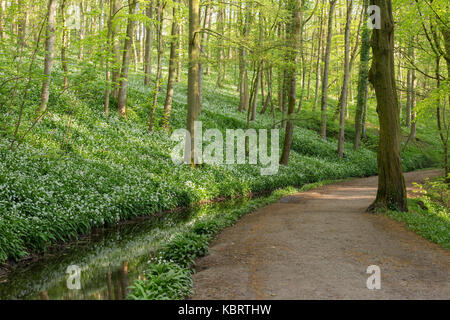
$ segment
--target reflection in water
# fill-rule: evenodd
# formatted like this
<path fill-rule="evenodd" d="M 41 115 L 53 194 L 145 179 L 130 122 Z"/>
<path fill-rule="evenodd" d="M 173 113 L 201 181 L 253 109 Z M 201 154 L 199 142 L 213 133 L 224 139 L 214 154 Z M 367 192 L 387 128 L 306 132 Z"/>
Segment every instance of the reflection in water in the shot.
<path fill-rule="evenodd" d="M 241 199 L 197 207 L 175 213 L 169 213 L 164 216 L 138 220 L 102 230 L 92 234 L 86 239 L 80 240 L 73 243 L 65 249 L 53 255 L 44 257 L 41 261 L 22 267 L 18 267 L 0 279 L 0 299 L 38 299 L 42 300 L 57 299 L 124 299 L 129 291 L 128 287 L 132 284 L 135 279 L 141 278 L 151 254 L 170 238 L 182 231 L 194 220 L 221 214 L 222 212 L 236 208 L 247 199 Z M 66 271 L 69 265 L 78 265 L 81 270 L 81 290 L 71 290 L 67 288 L 68 275 Z"/>

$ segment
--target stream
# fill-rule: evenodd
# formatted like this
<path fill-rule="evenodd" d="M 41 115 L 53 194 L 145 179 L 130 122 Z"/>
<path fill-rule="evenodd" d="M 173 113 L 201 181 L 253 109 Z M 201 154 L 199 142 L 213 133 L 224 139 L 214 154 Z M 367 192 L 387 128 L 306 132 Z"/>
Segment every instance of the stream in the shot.
<path fill-rule="evenodd" d="M 215 215 L 238 206 L 248 199 L 235 199 L 223 202 L 204 205 L 165 214 L 159 217 L 141 218 L 111 227 L 102 229 L 69 244 L 62 249 L 53 254 L 45 255 L 40 259 L 25 266 L 18 265 L 0 278 L 0 299 L 31 299 L 52 300 L 61 299 L 96 300 L 109 299 L 120 300 L 125 298 L 134 280 L 142 277 L 152 253 L 177 234 L 183 231 L 194 221 L 205 215 Z M 75 266 L 81 270 L 80 289 L 69 289 L 68 283 L 70 274 L 66 272 L 69 266 Z"/>

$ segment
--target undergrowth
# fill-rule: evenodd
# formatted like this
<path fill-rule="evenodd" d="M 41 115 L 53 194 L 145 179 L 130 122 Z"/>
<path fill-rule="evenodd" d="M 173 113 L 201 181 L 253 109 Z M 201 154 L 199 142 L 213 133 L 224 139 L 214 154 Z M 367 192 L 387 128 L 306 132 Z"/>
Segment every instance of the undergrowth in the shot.
<path fill-rule="evenodd" d="M 396 220 L 404 223 L 406 227 L 419 234 L 429 240 L 440 245 L 445 248 L 450 250 L 450 191 L 449 186 L 444 177 L 440 177 L 432 180 L 426 179 L 424 184 L 415 184 L 418 189 L 419 197 L 408 199 L 409 212 L 400 212 L 388 211 L 387 215 Z"/>

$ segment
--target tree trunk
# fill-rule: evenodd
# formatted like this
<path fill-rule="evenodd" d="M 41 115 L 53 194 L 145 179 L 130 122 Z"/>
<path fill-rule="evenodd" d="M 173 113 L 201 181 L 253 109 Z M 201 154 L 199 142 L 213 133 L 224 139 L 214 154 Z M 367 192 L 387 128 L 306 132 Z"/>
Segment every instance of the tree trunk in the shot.
<path fill-rule="evenodd" d="M 325 6 L 323 3 L 322 6 L 320 20 L 319 38 L 319 42 L 317 52 L 317 58 L 315 71 L 316 75 L 315 80 L 315 90 L 314 97 L 313 112 L 315 112 L 317 107 L 320 78 L 321 71 L 320 68 L 320 64 L 322 53 L 322 48 L 323 42 L 322 44 L 323 34 L 324 10 Z"/>
<path fill-rule="evenodd" d="M 347 19 L 345 29 L 345 41 L 344 76 L 342 91 L 340 110 L 340 123 L 338 145 L 338 155 L 341 159 L 344 155 L 345 129 L 345 119 L 347 103 L 348 86 L 349 82 L 350 74 L 350 35 L 351 19 L 353 7 L 353 0 L 347 0 Z"/>
<path fill-rule="evenodd" d="M 179 29 L 178 40 L 179 38 L 178 45 L 178 53 L 177 62 L 178 60 L 177 67 L 177 82 L 180 83 L 182 78 L 182 69 L 183 49 L 183 25 L 181 24 L 179 25 Z"/>
<path fill-rule="evenodd" d="M 203 85 L 203 78 L 204 60 L 206 49 L 205 51 L 205 46 L 207 33 L 203 32 L 201 35 L 200 46 L 200 56 L 201 54 L 199 65 L 199 95 L 200 99 L 199 108 L 199 114 L 201 114 L 202 107 Z M 210 11 L 210 7 L 211 3 L 209 2 L 208 2 L 205 8 L 204 18 L 203 23 L 203 29 L 205 29 L 208 24 L 208 20 L 211 16 Z"/>
<path fill-rule="evenodd" d="M 3 2 L 4 4 L 3 0 L 0 0 L 0 40 L 3 40 L 5 37 L 4 23 Z"/>
<path fill-rule="evenodd" d="M 416 141 L 416 112 L 415 108 L 416 104 L 416 76 L 415 69 L 412 69 L 411 71 L 410 104 L 411 120 L 410 133 L 412 141 Z M 414 41 L 414 37 L 412 37 L 410 56 L 414 64 L 415 62 L 415 58 L 414 45 L 413 47 Z"/>
<path fill-rule="evenodd" d="M 147 22 L 146 27 L 145 49 L 144 64 L 144 85 L 147 86 L 150 84 L 151 80 L 151 68 L 152 70 L 151 59 L 152 44 L 153 36 L 153 29 L 149 22 Z M 146 9 L 146 15 L 149 19 L 153 19 L 153 0 L 151 0 L 147 6 Z"/>
<path fill-rule="evenodd" d="M 223 87 L 224 73 L 225 72 L 223 59 L 224 61 L 224 52 L 222 36 L 224 35 L 224 20 L 225 10 L 221 7 L 219 7 L 217 17 L 217 32 L 220 36 L 218 38 L 218 42 L 217 57 L 216 55 L 217 61 L 217 87 L 221 88 Z"/>
<path fill-rule="evenodd" d="M 57 0 L 48 0 L 47 19 L 47 23 L 46 36 L 45 47 L 44 72 L 44 79 L 42 83 L 41 95 L 40 112 L 42 113 L 46 111 L 49 98 L 49 93 L 53 63 L 54 50 L 55 42 L 56 14 Z"/>
<path fill-rule="evenodd" d="M 293 138 L 294 124 L 293 116 L 294 116 L 296 101 L 296 74 L 298 55 L 298 50 L 300 43 L 300 35 L 302 27 L 302 0 L 290 0 L 289 5 L 291 10 L 292 18 L 289 28 L 289 42 L 288 46 L 290 46 L 288 54 L 290 64 L 288 68 L 286 69 L 288 86 L 288 117 L 286 127 L 283 149 L 280 161 L 280 164 L 284 165 L 288 165 L 291 146 Z"/>
<path fill-rule="evenodd" d="M 114 62 L 112 68 L 112 75 L 113 91 L 113 95 L 117 100 L 119 91 L 119 81 L 121 66 L 120 44 L 120 40 L 118 36 L 120 29 L 120 20 L 114 16 L 112 23 L 112 32 L 113 50 Z M 114 15 L 116 15 L 121 8 L 121 4 L 120 0 L 110 0 L 114 2 Z"/>
<path fill-rule="evenodd" d="M 255 122 L 256 116 L 256 111 L 258 96 L 259 87 L 261 70 L 261 65 L 259 61 L 256 65 L 257 69 L 254 73 L 256 73 L 255 79 L 252 85 L 250 104 L 251 108 L 251 116 L 250 120 Z"/>
<path fill-rule="evenodd" d="M 320 130 L 322 139 L 326 139 L 327 116 L 328 92 L 327 94 L 328 86 L 329 68 L 331 48 L 333 18 L 337 0 L 330 0 L 329 3 L 330 3 L 328 23 L 327 39 L 325 55 L 324 67 L 322 81 L 321 107 L 321 126 Z"/>
<path fill-rule="evenodd" d="M 61 63 L 62 69 L 64 73 L 63 86 L 64 89 L 67 89 L 68 85 L 68 63 L 66 54 L 67 48 L 67 38 L 66 19 L 65 15 L 66 7 L 66 0 L 62 0 L 60 9 L 61 11 L 61 25 L 62 29 L 61 36 Z"/>
<path fill-rule="evenodd" d="M 80 16 L 80 31 L 79 35 L 80 37 L 80 41 L 78 57 L 79 60 L 83 60 L 84 56 L 84 43 L 85 33 L 86 21 L 84 11 L 83 1 L 81 0 L 79 4 Z"/>
<path fill-rule="evenodd" d="M 412 69 L 410 68 L 408 68 L 407 75 L 407 98 L 405 114 L 406 113 L 405 121 L 405 125 L 409 127 L 411 126 L 411 97 L 412 77 Z"/>
<path fill-rule="evenodd" d="M 199 51 L 199 45 L 200 39 L 199 34 L 200 30 L 199 17 L 199 0 L 189 0 L 189 30 L 188 41 L 189 45 L 188 64 L 188 101 L 187 122 L 186 126 L 188 131 L 190 134 L 190 150 L 186 149 L 186 160 L 190 160 L 191 164 L 195 165 L 197 156 L 195 152 L 196 148 L 194 142 L 196 133 L 195 122 L 198 118 L 199 106 L 199 85 L 198 81 Z"/>
<path fill-rule="evenodd" d="M 127 88 L 128 76 L 130 60 L 131 52 L 131 47 L 134 34 L 134 17 L 132 17 L 136 12 L 137 5 L 137 0 L 130 0 L 129 7 L 129 15 L 127 25 L 126 38 L 124 44 L 122 65 L 120 77 L 120 84 L 118 96 L 118 112 L 121 117 L 126 118 L 126 110 Z"/>
<path fill-rule="evenodd" d="M 29 12 L 29 8 L 25 2 L 24 4 L 24 0 L 18 0 L 19 14 L 18 22 L 17 39 L 17 44 L 18 48 L 27 46 L 26 45 L 25 40 L 27 31 L 27 27 Z"/>
<path fill-rule="evenodd" d="M 239 49 L 239 93 L 240 97 L 239 110 L 241 112 L 245 110 L 248 110 L 249 106 L 248 78 L 247 69 L 247 51 L 244 46 L 240 46 Z M 241 19 L 240 23 L 242 27 L 241 35 L 245 41 L 248 34 L 248 14 L 242 19 L 242 10 L 239 15 Z"/>
<path fill-rule="evenodd" d="M 164 7 L 163 0 L 158 0 L 157 9 L 158 28 L 157 31 L 157 69 L 156 73 L 155 82 L 151 107 L 150 113 L 149 128 L 149 132 L 153 131 L 154 125 L 154 121 L 155 113 L 157 105 L 157 100 L 159 93 L 161 84 L 162 66 L 162 57 L 164 52 L 163 45 L 163 37 Z"/>
<path fill-rule="evenodd" d="M 172 103 L 177 64 L 178 37 L 179 32 L 178 29 L 178 20 L 177 12 L 178 8 L 176 6 L 177 2 L 178 1 L 174 0 L 173 17 L 171 33 L 171 39 L 170 54 L 169 63 L 168 80 L 166 96 L 164 107 L 163 127 L 169 132 L 170 124 L 170 118 L 172 107 Z"/>
<path fill-rule="evenodd" d="M 107 118 L 109 116 L 110 106 L 111 76 L 110 63 L 110 59 L 109 54 L 111 53 L 112 47 L 112 26 L 114 11 L 114 1 L 110 0 L 110 9 L 107 29 L 108 27 L 107 36 L 107 49 L 108 55 L 106 61 L 106 84 L 104 102 L 104 111 Z"/>
<path fill-rule="evenodd" d="M 374 86 L 377 99 L 377 110 L 380 124 L 378 158 L 378 189 L 376 198 L 367 211 L 374 211 L 378 209 L 389 210 L 407 211 L 407 196 L 402 168 L 400 153 L 401 138 L 400 131 L 399 108 L 398 99 L 396 91 L 394 60 L 394 25 L 392 13 L 392 5 L 391 0 L 371 0 L 371 4 L 379 6 L 381 10 L 381 29 L 373 29 L 371 44 L 373 52 L 372 66 L 369 72 L 369 80 Z"/>
<path fill-rule="evenodd" d="M 366 108 L 367 104 L 368 70 L 369 72 L 370 46 L 370 30 L 367 26 L 367 23 L 364 23 L 362 27 L 361 45 L 360 58 L 360 62 L 358 79 L 357 98 L 357 103 L 355 117 L 355 133 L 354 148 L 356 151 L 359 147 L 361 139 L 363 114 Z M 364 0 L 364 14 L 366 18 L 368 18 L 367 9 L 369 0 Z"/>

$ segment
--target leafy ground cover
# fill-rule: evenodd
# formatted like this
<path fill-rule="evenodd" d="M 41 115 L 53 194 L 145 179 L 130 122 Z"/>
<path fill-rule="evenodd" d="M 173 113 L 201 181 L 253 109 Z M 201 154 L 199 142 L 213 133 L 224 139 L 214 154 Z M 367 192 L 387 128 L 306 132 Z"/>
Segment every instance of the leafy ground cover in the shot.
<path fill-rule="evenodd" d="M 396 220 L 405 223 L 406 227 L 412 230 L 427 239 L 442 246 L 447 249 L 450 249 L 450 190 L 448 185 L 445 181 L 445 177 L 441 177 L 433 180 L 427 180 L 422 184 L 417 184 L 419 197 L 415 198 L 409 199 L 409 212 L 398 212 L 388 211 L 387 215 Z"/>
<path fill-rule="evenodd" d="M 342 160 L 336 156 L 337 142 L 337 125 L 330 121 L 328 141 L 324 141 L 318 136 L 319 116 L 311 111 L 311 103 L 306 101 L 303 110 L 297 118 L 289 167 L 281 167 L 276 175 L 262 176 L 258 165 L 203 165 L 195 169 L 182 165 L 173 165 L 170 154 L 175 143 L 170 138 L 170 134 L 160 129 L 152 133 L 147 131 L 150 108 L 151 88 L 143 88 L 141 76 L 130 79 L 128 97 L 128 120 L 121 120 L 114 114 L 108 118 L 103 115 L 103 84 L 100 72 L 95 72 L 94 68 L 86 68 L 73 75 L 73 87 L 61 93 L 61 70 L 55 70 L 52 92 L 58 92 L 50 99 L 48 115 L 26 135 L 22 144 L 13 153 L 8 149 L 17 114 L 7 109 L 1 109 L 0 116 L 0 263 L 10 258 L 19 259 L 31 252 L 38 252 L 59 241 L 68 241 L 88 232 L 94 227 L 100 227 L 138 216 L 147 215 L 221 197 L 241 196 L 253 192 L 269 191 L 292 186 L 298 186 L 327 179 L 367 176 L 376 174 L 376 123 L 359 150 L 354 152 L 351 142 L 354 132 L 351 122 L 347 125 L 345 155 Z M 223 90 L 205 81 L 202 120 L 204 128 L 233 129 L 246 127 L 246 115 L 237 111 L 238 99 L 235 88 L 230 84 Z M 418 128 L 421 145 L 410 144 L 403 154 L 404 170 L 410 170 L 439 165 L 439 148 L 435 141 Z M 171 129 L 184 127 L 186 115 L 186 84 L 176 84 Z M 25 102 L 23 120 L 18 137 L 22 136 L 32 123 L 35 106 L 39 104 L 39 83 L 32 83 L 31 93 Z M 269 114 L 258 116 L 252 127 L 270 129 L 273 121 Z M 6 100 L 7 85 L 0 89 L 1 98 Z M 160 106 L 157 110 L 157 124 L 162 114 Z M 162 91 L 158 99 L 161 106 L 165 95 Z M 277 122 L 282 114 L 276 111 Z"/>

